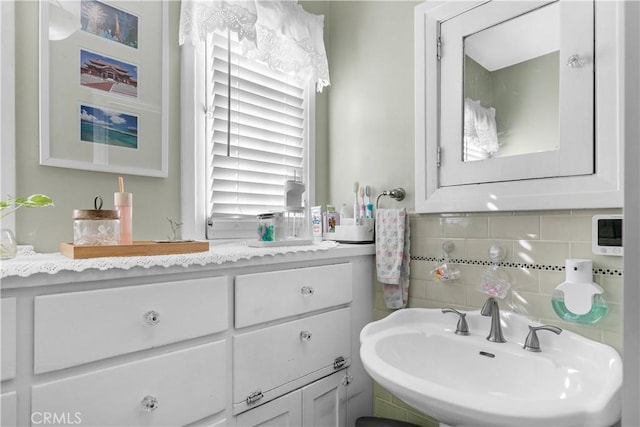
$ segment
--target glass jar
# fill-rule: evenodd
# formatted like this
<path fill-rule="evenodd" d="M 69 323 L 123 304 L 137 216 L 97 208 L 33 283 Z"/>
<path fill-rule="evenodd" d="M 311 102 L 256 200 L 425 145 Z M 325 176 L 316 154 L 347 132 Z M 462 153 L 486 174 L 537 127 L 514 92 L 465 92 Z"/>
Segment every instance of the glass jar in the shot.
<path fill-rule="evenodd" d="M 74 230 L 74 245 L 85 246 L 120 245 L 120 227 L 119 212 L 116 210 L 108 210 L 97 209 L 93 210 L 73 210 Z"/>
<path fill-rule="evenodd" d="M 0 260 L 4 260 L 11 259 L 15 257 L 17 253 L 17 244 L 16 239 L 14 234 L 11 229 L 5 228 L 0 229 Z"/>
<path fill-rule="evenodd" d="M 266 213 L 264 214 L 260 214 L 257 216 L 258 222 L 257 231 L 258 237 L 258 241 L 267 242 L 272 242 L 276 240 L 276 221 L 274 213 Z"/>

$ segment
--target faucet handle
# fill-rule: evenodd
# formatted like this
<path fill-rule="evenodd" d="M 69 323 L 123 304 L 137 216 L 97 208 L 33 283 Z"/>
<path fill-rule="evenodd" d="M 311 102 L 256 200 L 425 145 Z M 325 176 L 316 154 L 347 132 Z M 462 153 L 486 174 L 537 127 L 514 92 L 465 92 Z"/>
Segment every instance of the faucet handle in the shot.
<path fill-rule="evenodd" d="M 545 330 L 550 331 L 558 335 L 562 332 L 561 328 L 549 325 L 545 325 L 536 327 L 529 325 L 529 332 L 526 338 L 523 348 L 528 351 L 535 352 L 541 352 L 539 341 L 537 334 L 537 330 Z"/>
<path fill-rule="evenodd" d="M 444 307 L 446 308 L 442 308 L 442 313 L 446 314 L 447 313 L 456 313 L 459 317 L 458 322 L 456 328 L 455 334 L 459 335 L 468 336 L 469 334 L 468 325 L 466 319 L 466 313 L 461 312 L 449 307 Z"/>

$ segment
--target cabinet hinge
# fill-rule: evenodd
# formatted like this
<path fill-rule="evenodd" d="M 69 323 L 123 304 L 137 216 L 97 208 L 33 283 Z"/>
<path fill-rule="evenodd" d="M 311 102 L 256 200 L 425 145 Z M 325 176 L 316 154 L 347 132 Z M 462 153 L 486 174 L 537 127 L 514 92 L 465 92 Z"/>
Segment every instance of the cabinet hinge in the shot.
<path fill-rule="evenodd" d="M 344 357 L 342 356 L 338 356 L 340 357 L 335 358 L 333 366 L 334 368 L 334 370 L 336 370 L 340 369 L 346 365 L 346 361 Z"/>
<path fill-rule="evenodd" d="M 436 155 L 436 165 L 438 168 L 441 167 L 441 146 L 437 146 Z"/>
<path fill-rule="evenodd" d="M 261 390 L 257 390 L 253 392 L 252 392 L 248 395 L 246 399 L 246 403 L 249 405 L 254 403 L 258 401 L 264 397 L 262 392 Z"/>
<path fill-rule="evenodd" d="M 437 61 L 440 61 L 442 57 L 442 41 L 441 36 L 438 35 L 436 39 L 436 55 Z"/>
<path fill-rule="evenodd" d="M 353 375 L 349 374 L 347 374 L 343 377 L 342 384 L 342 385 L 346 386 L 350 385 L 353 381 L 354 380 Z"/>

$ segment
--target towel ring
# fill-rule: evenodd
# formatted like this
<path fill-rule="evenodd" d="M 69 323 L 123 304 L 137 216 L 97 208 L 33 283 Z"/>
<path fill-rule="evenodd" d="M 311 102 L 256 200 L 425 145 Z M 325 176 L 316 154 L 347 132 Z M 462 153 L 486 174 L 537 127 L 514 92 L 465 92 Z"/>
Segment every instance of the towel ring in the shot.
<path fill-rule="evenodd" d="M 404 189 L 399 187 L 391 190 L 386 190 L 381 193 L 377 195 L 376 201 L 375 208 L 378 209 L 378 206 L 380 197 L 384 196 L 388 196 L 396 200 L 397 201 L 401 201 L 405 199 L 406 193 Z"/>

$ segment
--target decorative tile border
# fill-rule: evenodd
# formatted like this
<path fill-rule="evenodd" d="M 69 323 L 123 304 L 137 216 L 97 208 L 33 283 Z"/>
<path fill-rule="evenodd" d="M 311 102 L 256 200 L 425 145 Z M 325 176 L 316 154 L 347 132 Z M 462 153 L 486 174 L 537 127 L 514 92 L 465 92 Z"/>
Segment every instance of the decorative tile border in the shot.
<path fill-rule="evenodd" d="M 508 262 L 500 262 L 498 266 L 510 268 L 522 268 L 534 270 L 553 271 L 557 271 L 561 272 L 565 271 L 565 266 L 520 263 Z M 450 261 L 453 264 L 471 265 L 490 266 L 493 262 L 486 260 L 472 260 L 451 258 Z M 594 268 L 593 273 L 597 275 L 601 275 L 623 277 L 623 270 L 619 269 L 601 268 Z M 411 261 L 419 261 L 438 262 L 442 260 L 442 257 L 410 256 Z"/>

